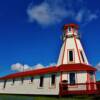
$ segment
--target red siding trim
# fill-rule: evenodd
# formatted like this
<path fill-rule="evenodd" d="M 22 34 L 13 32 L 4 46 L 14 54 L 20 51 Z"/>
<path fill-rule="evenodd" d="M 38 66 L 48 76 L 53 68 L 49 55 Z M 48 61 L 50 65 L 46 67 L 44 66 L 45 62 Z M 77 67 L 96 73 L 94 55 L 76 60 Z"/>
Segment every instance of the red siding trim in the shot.
<path fill-rule="evenodd" d="M 67 95 L 71 95 L 71 94 L 75 95 L 88 94 L 97 94 L 97 91 L 96 90 L 92 91 L 80 90 L 74 90 L 76 91 L 71 91 L 60 93 L 61 96 Z"/>

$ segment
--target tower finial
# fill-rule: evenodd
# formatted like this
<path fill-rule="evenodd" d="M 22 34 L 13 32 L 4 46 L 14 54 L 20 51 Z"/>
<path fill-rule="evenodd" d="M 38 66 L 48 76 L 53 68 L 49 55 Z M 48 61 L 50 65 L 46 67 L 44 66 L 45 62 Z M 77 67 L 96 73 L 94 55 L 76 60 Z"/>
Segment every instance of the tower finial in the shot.
<path fill-rule="evenodd" d="M 65 24 L 64 26 L 64 30 L 65 30 L 69 27 L 75 28 L 78 29 L 80 27 L 76 24 L 73 23 L 69 24 Z"/>

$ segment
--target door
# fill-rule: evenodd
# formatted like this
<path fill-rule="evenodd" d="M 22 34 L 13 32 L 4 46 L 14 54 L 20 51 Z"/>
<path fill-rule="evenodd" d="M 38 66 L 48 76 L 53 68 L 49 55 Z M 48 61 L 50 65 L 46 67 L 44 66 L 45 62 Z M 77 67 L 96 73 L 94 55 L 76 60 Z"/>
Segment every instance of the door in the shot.
<path fill-rule="evenodd" d="M 69 76 L 69 81 L 70 85 L 75 85 L 75 73 L 70 73 Z"/>
<path fill-rule="evenodd" d="M 65 95 L 68 93 L 68 83 L 67 82 L 69 81 L 65 80 L 61 80 L 63 81 L 60 83 L 60 96 Z"/>

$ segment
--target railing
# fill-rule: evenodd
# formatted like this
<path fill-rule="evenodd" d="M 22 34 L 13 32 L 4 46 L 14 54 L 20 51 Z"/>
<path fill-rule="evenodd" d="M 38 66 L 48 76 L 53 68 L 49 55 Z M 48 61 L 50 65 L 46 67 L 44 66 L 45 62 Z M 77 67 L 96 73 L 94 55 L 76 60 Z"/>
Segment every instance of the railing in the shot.
<path fill-rule="evenodd" d="M 97 90 L 98 94 L 100 94 L 100 82 L 96 82 Z"/>
<path fill-rule="evenodd" d="M 90 83 L 84 83 L 70 84 L 64 83 L 60 83 L 59 88 L 60 90 L 59 95 L 60 95 L 63 96 L 61 95 L 75 94 L 100 94 L 100 82 L 95 82 L 97 83 L 92 82 Z"/>

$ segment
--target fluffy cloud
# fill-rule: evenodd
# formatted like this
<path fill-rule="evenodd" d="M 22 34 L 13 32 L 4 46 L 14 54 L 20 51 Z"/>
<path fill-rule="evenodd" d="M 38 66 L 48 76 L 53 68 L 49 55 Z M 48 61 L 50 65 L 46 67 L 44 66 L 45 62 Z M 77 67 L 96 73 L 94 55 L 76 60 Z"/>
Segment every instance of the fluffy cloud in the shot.
<path fill-rule="evenodd" d="M 32 5 L 28 7 L 27 12 L 27 13 L 29 17 L 29 19 L 31 22 L 36 21 L 40 24 L 46 25 L 50 24 L 54 24 L 55 22 L 59 22 L 64 18 L 67 16 L 66 10 L 60 7 L 56 7 L 56 6 L 52 8 L 50 6 L 47 2 L 43 2 L 43 3 L 37 6 L 32 6 Z"/>
<path fill-rule="evenodd" d="M 42 25 L 49 25 L 61 22 L 62 20 L 66 18 L 67 19 L 71 19 L 76 21 L 80 23 L 87 23 L 93 20 L 98 18 L 98 14 L 97 11 L 93 12 L 93 11 L 87 8 L 83 0 L 75 0 L 77 1 L 71 0 L 44 0 L 43 2 L 38 5 L 30 4 L 27 9 L 27 14 L 29 18 L 29 21 L 32 22 L 36 21 L 38 23 Z"/>
<path fill-rule="evenodd" d="M 99 72 L 100 70 L 100 61 L 96 66 L 95 69 L 96 67 Z"/>
<path fill-rule="evenodd" d="M 51 67 L 56 66 L 56 63 L 51 63 L 47 66 L 45 67 Z"/>
<path fill-rule="evenodd" d="M 17 64 L 12 64 L 11 66 L 11 70 L 20 72 L 25 71 L 32 70 L 39 69 L 47 67 L 55 66 L 57 64 L 53 63 L 52 63 L 47 66 L 45 66 L 41 64 L 37 64 L 33 66 L 26 65 L 28 64 L 23 65 L 20 63 L 15 63 Z"/>
<path fill-rule="evenodd" d="M 21 63 L 17 63 L 12 65 L 11 66 L 11 70 L 14 70 L 19 72 L 23 71 L 32 70 L 32 67 L 29 66 L 25 64 L 26 65 L 19 64 Z"/>
<path fill-rule="evenodd" d="M 32 68 L 37 69 L 46 68 L 41 64 L 37 64 Z"/>

